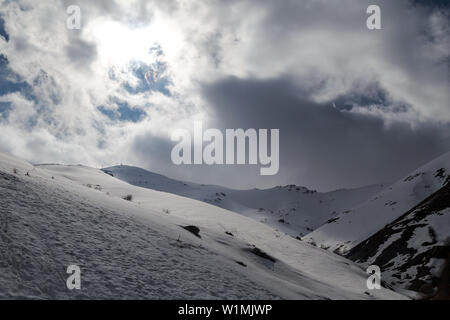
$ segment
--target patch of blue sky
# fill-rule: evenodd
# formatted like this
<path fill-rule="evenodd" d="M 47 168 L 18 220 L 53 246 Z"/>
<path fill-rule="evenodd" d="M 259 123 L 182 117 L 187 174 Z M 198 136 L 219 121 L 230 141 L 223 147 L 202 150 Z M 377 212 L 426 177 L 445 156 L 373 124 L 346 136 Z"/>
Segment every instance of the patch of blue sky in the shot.
<path fill-rule="evenodd" d="M 8 119 L 9 114 L 12 109 L 12 105 L 11 102 L 0 102 L 0 119 Z"/>
<path fill-rule="evenodd" d="M 388 107 L 392 105 L 392 102 L 387 91 L 377 86 L 371 89 L 366 92 L 349 92 L 345 94 L 339 96 L 333 101 L 337 109 L 342 110 L 352 110 L 355 106 L 364 107 L 369 107 L 375 105 L 382 107 Z"/>
<path fill-rule="evenodd" d="M 164 74 L 166 70 L 166 65 L 163 63 L 158 61 L 150 65 L 148 65 L 140 61 L 134 61 L 130 63 L 130 69 L 133 74 L 138 80 L 137 85 L 134 86 L 127 82 L 124 83 L 123 86 L 128 92 L 132 94 L 136 94 L 145 92 L 150 91 L 157 91 L 169 96 L 171 95 L 170 88 L 171 82 Z"/>
<path fill-rule="evenodd" d="M 0 15 L 0 37 L 2 37 L 7 43 L 9 40 L 9 36 L 7 32 L 6 33 L 5 25 L 5 21 Z"/>
<path fill-rule="evenodd" d="M 9 62 L 7 58 L 4 54 L 0 53 L 0 96 L 10 93 L 17 92 L 21 92 L 27 99 L 31 100 L 35 99 L 32 88 L 27 82 L 21 80 L 19 76 L 10 70 L 9 65 L 8 67 Z"/>
<path fill-rule="evenodd" d="M 131 107 L 127 102 L 115 100 L 113 98 L 113 103 L 117 105 L 117 109 L 110 109 L 103 106 L 96 107 L 97 109 L 111 120 L 123 121 L 138 122 L 146 115 L 145 111 L 137 107 Z"/>
<path fill-rule="evenodd" d="M 36 101 L 35 96 L 34 98 L 32 87 L 28 83 L 24 81 L 20 81 L 20 77 L 11 71 L 8 65 L 8 60 L 5 55 L 0 53 L 0 97 L 10 93 L 19 92 L 27 99 Z M 12 109 L 11 102 L 3 101 L 0 110 L 0 117 L 7 118 L 9 113 Z"/>

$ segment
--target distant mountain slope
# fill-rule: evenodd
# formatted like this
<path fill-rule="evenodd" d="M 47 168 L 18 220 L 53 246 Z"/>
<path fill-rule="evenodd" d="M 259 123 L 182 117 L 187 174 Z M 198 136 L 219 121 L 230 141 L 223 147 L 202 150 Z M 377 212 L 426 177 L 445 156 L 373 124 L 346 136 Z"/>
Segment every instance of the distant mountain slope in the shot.
<path fill-rule="evenodd" d="M 339 215 L 333 220 L 317 229 L 302 239 L 322 247 L 344 254 L 363 241 L 370 237 L 442 187 L 450 180 L 450 153 L 447 153 L 425 165 L 381 192 L 364 203 L 350 210 Z"/>
<path fill-rule="evenodd" d="M 171 194 L 133 186 L 108 175 L 99 170 L 82 166 L 70 166 L 54 165 L 36 166 L 0 153 L 0 299 L 71 299 L 265 299 L 405 299 L 402 295 L 386 289 L 367 291 L 365 272 L 349 260 L 311 246 L 283 234 L 266 225 L 243 216 L 202 202 Z M 81 267 L 81 289 L 69 291 L 66 286 L 67 268 L 71 263 Z"/>
<path fill-rule="evenodd" d="M 364 202 L 383 189 L 383 185 L 375 185 L 354 189 L 343 189 L 324 193 L 318 192 L 294 185 L 290 185 L 268 189 L 234 190 L 219 186 L 209 185 L 204 185 L 173 180 L 164 176 L 150 172 L 140 168 L 122 165 L 101 169 L 106 173 L 131 184 L 142 187 L 171 193 L 212 204 L 219 207 L 239 213 L 265 223 L 295 237 L 300 237 L 312 231 L 337 215 L 359 204 Z"/>
<path fill-rule="evenodd" d="M 419 204 L 373 235 L 350 250 L 345 256 L 365 266 L 376 265 L 381 268 L 384 280 L 393 285 L 428 294 L 434 293 L 439 283 L 440 274 L 445 260 L 450 255 L 450 182 Z"/>

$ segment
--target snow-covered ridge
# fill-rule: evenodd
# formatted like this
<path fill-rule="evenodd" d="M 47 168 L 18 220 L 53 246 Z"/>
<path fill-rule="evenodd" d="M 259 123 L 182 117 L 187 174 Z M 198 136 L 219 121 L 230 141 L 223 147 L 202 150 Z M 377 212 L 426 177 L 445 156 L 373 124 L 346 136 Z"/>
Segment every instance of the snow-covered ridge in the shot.
<path fill-rule="evenodd" d="M 412 208 L 448 183 L 450 179 L 450 153 L 447 153 L 423 166 L 382 191 L 371 199 L 347 212 L 340 214 L 334 219 L 303 238 L 304 240 L 330 250 L 336 250 L 343 254 L 360 243 L 365 240 Z"/>
<path fill-rule="evenodd" d="M 155 190 L 167 192 L 209 203 L 222 208 L 236 212 L 267 224 L 294 237 L 302 237 L 341 213 L 367 200 L 383 189 L 384 185 L 375 185 L 353 189 L 343 189 L 324 193 L 311 190 L 305 187 L 294 185 L 281 186 L 269 189 L 236 190 L 214 185 L 205 185 L 174 180 L 164 176 L 135 167 L 121 165 L 102 169 L 102 170 L 110 175 L 134 185 Z"/>
<path fill-rule="evenodd" d="M 154 298 L 267 299 L 276 298 L 299 299 L 401 299 L 405 297 L 386 289 L 368 292 L 366 285 L 367 274 L 350 260 L 311 246 L 275 230 L 271 227 L 230 211 L 198 201 L 163 192 L 133 186 L 110 176 L 99 170 L 82 166 L 68 166 L 54 165 L 36 166 L 7 155 L 0 154 L 0 298 Z M 69 264 L 78 264 L 82 271 L 82 290 L 69 291 L 66 287 L 66 269 Z M 183 228 L 190 225 L 197 227 L 199 237 Z M 131 201 L 123 200 L 128 196 Z"/>
<path fill-rule="evenodd" d="M 450 185 L 448 182 L 445 186 L 372 236 L 351 249 L 347 256 L 365 266 L 376 264 L 383 270 L 383 277 L 390 285 L 403 287 L 429 295 L 434 295 L 440 281 L 443 265 L 446 259 L 450 259 Z"/>

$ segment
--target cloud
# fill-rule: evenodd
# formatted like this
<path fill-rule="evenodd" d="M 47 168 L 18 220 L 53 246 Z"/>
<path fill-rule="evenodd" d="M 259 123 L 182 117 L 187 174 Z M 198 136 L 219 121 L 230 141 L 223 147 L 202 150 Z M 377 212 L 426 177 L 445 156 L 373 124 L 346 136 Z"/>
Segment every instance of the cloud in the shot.
<path fill-rule="evenodd" d="M 78 38 L 74 38 L 69 41 L 69 43 L 66 47 L 66 54 L 72 64 L 73 63 L 78 67 L 88 67 L 93 62 L 96 57 L 96 48 L 95 44 L 88 42 Z"/>
<path fill-rule="evenodd" d="M 280 174 L 272 180 L 280 182 L 292 180 L 299 181 L 306 185 L 322 189 L 357 186 L 372 182 L 389 182 L 401 177 L 430 159 L 449 150 L 450 142 L 450 125 L 425 123 L 412 126 L 408 122 L 394 121 L 387 124 L 381 116 L 370 114 L 362 114 L 339 110 L 333 106 L 333 101 L 318 103 L 313 101 L 308 93 L 298 91 L 290 79 L 282 77 L 268 80 L 229 78 L 213 84 L 205 85 L 204 92 L 210 104 L 215 110 L 213 127 L 226 128 L 279 128 L 281 141 L 280 150 Z M 257 184 L 263 179 L 251 173 L 240 175 L 242 180 Z"/>
<path fill-rule="evenodd" d="M 36 162 L 73 162 L 96 166 L 130 162 L 178 178 L 238 187 L 268 186 L 295 183 L 321 188 L 356 185 L 391 179 L 447 150 L 450 118 L 449 97 L 450 8 L 441 2 L 378 0 L 382 13 L 382 30 L 371 31 L 366 28 L 366 9 L 370 1 L 282 0 L 180 1 L 67 1 L 42 1 L 21 0 L 0 2 L 0 117 L 1 149 Z M 210 127 L 227 128 L 280 128 L 281 158 L 280 174 L 273 177 L 259 177 L 257 166 L 215 166 L 177 167 L 170 163 L 171 132 L 178 127 L 191 128 L 193 121 L 200 118 Z M 66 29 L 67 5 L 80 5 L 82 16 L 82 30 Z"/>

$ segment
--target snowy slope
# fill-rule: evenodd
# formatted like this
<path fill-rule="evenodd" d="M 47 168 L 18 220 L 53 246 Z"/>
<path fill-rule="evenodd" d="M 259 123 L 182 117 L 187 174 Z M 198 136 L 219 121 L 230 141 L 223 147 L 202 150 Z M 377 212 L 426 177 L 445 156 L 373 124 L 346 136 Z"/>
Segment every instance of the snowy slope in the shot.
<path fill-rule="evenodd" d="M 61 166 L 55 165 L 35 166 L 0 153 L 0 298 L 155 298 L 266 299 L 277 298 L 300 299 L 403 299 L 403 296 L 386 289 L 367 292 L 365 272 L 351 261 L 284 235 L 268 226 L 238 214 L 201 202 L 171 194 L 133 186 L 112 177 L 99 170 L 81 166 Z M 66 269 L 69 264 L 78 264 L 82 271 L 81 290 L 69 291 L 66 287 Z M 193 224 L 199 228 L 199 237 L 181 227 Z M 130 202 L 121 198 L 127 195 L 133 196 Z"/>
<path fill-rule="evenodd" d="M 450 256 L 450 182 L 421 203 L 352 249 L 346 256 L 366 266 L 374 264 L 379 266 L 383 272 L 383 279 L 393 286 L 401 286 L 408 289 L 428 294 L 433 294 L 437 288 L 445 260 Z"/>
<path fill-rule="evenodd" d="M 404 178 L 387 188 L 371 199 L 349 211 L 339 215 L 333 220 L 304 237 L 303 239 L 309 242 L 333 251 L 337 250 L 341 253 L 345 253 L 349 250 L 374 234 L 385 226 L 393 221 L 432 194 L 444 186 L 445 183 L 449 181 L 450 171 L 450 153 L 447 153 L 423 166 Z"/>
<path fill-rule="evenodd" d="M 283 232 L 296 237 L 301 237 L 327 222 L 338 214 L 364 202 L 383 189 L 383 185 L 376 185 L 355 189 L 343 189 L 324 193 L 318 192 L 294 185 L 290 185 L 262 190 L 258 189 L 246 190 L 233 190 L 219 186 L 198 184 L 179 181 L 135 167 L 121 165 L 103 169 L 103 171 L 117 178 L 137 186 L 171 193 L 209 203 L 219 207 L 239 213 L 265 223 Z"/>

